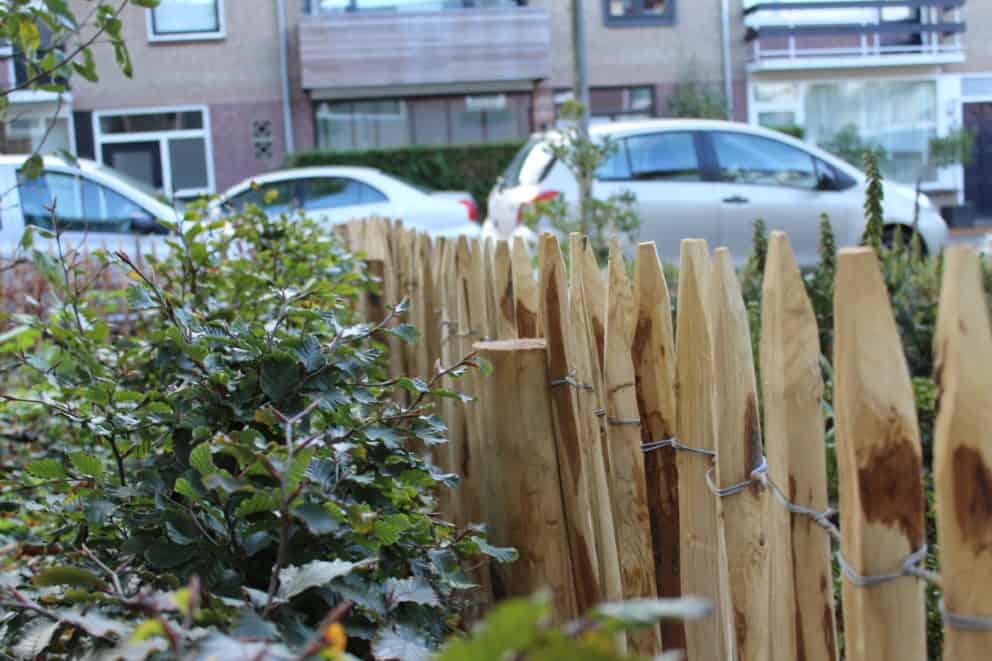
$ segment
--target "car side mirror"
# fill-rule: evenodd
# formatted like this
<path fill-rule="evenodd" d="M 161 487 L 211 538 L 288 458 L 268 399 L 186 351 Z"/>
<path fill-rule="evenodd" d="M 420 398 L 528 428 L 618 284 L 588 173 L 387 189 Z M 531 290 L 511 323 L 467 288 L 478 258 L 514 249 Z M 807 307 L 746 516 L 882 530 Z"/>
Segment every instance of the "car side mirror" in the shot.
<path fill-rule="evenodd" d="M 827 173 L 820 173 L 817 179 L 816 191 L 834 191 L 838 189 L 835 179 Z"/>

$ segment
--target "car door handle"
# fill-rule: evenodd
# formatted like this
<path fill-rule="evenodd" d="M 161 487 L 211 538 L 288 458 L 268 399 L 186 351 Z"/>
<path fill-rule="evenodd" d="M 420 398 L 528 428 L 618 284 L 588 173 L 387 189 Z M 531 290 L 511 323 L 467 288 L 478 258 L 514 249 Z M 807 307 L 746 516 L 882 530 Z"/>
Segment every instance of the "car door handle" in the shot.
<path fill-rule="evenodd" d="M 723 198 L 722 202 L 729 204 L 745 204 L 749 202 L 748 198 L 738 195 L 734 195 L 729 197 Z"/>

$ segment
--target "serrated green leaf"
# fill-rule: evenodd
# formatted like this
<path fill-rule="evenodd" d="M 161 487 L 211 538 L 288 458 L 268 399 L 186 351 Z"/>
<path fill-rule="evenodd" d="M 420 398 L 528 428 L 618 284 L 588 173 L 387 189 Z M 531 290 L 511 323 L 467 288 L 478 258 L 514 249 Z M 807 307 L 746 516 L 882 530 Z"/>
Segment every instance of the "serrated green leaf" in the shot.
<path fill-rule="evenodd" d="M 326 535 L 334 532 L 340 528 L 340 524 L 328 512 L 323 506 L 317 503 L 307 503 L 297 507 L 292 510 L 292 514 L 303 522 L 314 536 Z"/>
<path fill-rule="evenodd" d="M 17 644 L 10 650 L 17 659 L 33 659 L 41 657 L 49 646 L 54 635 L 62 623 L 39 617 L 25 626 L 23 634 L 19 638 Z"/>
<path fill-rule="evenodd" d="M 82 451 L 77 451 L 69 454 L 70 461 L 76 470 L 85 475 L 98 479 L 102 476 L 104 469 L 101 461 L 96 457 Z"/>
<path fill-rule="evenodd" d="M 429 648 L 425 636 L 406 626 L 397 625 L 392 627 L 382 629 L 373 642 L 372 647 L 373 658 L 377 661 L 388 661 L 399 659 L 406 661 L 428 661 L 432 656 L 432 652 Z"/>
<path fill-rule="evenodd" d="M 210 475 L 218 470 L 212 459 L 212 451 L 209 443 L 203 442 L 193 448 L 189 456 L 189 465 L 203 476 Z"/>
<path fill-rule="evenodd" d="M 43 479 L 56 479 L 68 477 L 68 473 L 60 461 L 52 458 L 31 461 L 26 467 L 27 472 L 36 477 Z"/>
<path fill-rule="evenodd" d="M 414 603 L 434 607 L 440 605 L 439 597 L 433 587 L 423 578 L 411 577 L 412 578 L 400 579 L 390 578 L 386 580 L 384 585 L 387 601 L 391 609 L 402 603 Z"/>
<path fill-rule="evenodd" d="M 420 333 L 413 324 L 404 323 L 391 328 L 387 329 L 390 334 L 399 337 L 404 340 L 407 344 L 412 345 L 418 341 L 420 337 Z"/>
<path fill-rule="evenodd" d="M 107 588 L 105 581 L 95 574 L 87 570 L 71 566 L 59 566 L 47 568 L 33 578 L 32 582 L 38 586 L 47 586 L 66 585 L 99 589 Z"/>
<path fill-rule="evenodd" d="M 174 487 L 174 490 L 189 500 L 194 501 L 199 499 L 201 495 L 185 477 L 181 477 L 176 480 Z"/>
<path fill-rule="evenodd" d="M 41 42 L 41 35 L 38 27 L 30 17 L 23 17 L 18 26 L 18 39 L 22 48 L 30 54 L 38 50 Z"/>
<path fill-rule="evenodd" d="M 288 600 L 310 588 L 325 586 L 335 579 L 348 574 L 354 570 L 368 565 L 372 562 L 368 560 L 355 563 L 337 559 L 332 561 L 314 561 L 299 567 L 291 566 L 282 569 L 279 574 L 280 589 L 278 593 L 279 599 Z"/>
<path fill-rule="evenodd" d="M 273 512 L 279 508 L 279 502 L 275 495 L 267 491 L 259 491 L 240 503 L 236 511 L 236 516 L 242 517 L 261 512 Z"/>
<path fill-rule="evenodd" d="M 499 547 L 491 545 L 484 539 L 480 537 L 474 536 L 470 539 L 479 547 L 480 552 L 492 558 L 501 563 L 506 563 L 515 562 L 519 557 L 519 553 L 515 548 L 509 547 Z"/>
<path fill-rule="evenodd" d="M 291 393 L 299 382 L 301 374 L 299 365 L 295 356 L 284 351 L 277 351 L 262 358 L 260 384 L 263 391 L 273 402 L 278 402 Z"/>
<path fill-rule="evenodd" d="M 375 535 L 379 542 L 385 545 L 390 545 L 398 542 L 403 532 L 410 528 L 411 524 L 409 518 L 403 514 L 391 514 L 377 518 L 374 527 Z"/>
<path fill-rule="evenodd" d="M 312 448 L 308 448 L 295 454 L 290 469 L 287 481 L 290 490 L 294 490 L 304 478 L 316 451 Z"/>
<path fill-rule="evenodd" d="M 320 342 L 314 336 L 307 336 L 302 341 L 300 345 L 294 351 L 307 371 L 312 372 L 320 368 L 325 364 L 325 360 L 321 350 Z"/>
<path fill-rule="evenodd" d="M 403 446 L 404 439 L 393 429 L 384 425 L 373 425 L 364 431 L 366 436 L 370 441 L 381 441 L 388 449 L 396 449 Z"/>

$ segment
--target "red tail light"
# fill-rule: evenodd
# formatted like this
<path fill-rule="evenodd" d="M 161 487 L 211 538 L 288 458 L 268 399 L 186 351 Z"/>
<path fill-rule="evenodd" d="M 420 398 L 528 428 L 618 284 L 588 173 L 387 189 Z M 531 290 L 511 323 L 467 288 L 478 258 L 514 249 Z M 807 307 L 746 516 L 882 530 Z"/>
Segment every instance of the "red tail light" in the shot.
<path fill-rule="evenodd" d="M 469 199 L 461 199 L 457 201 L 466 209 L 470 221 L 477 222 L 479 221 L 479 216 L 478 209 L 474 201 Z"/>
<path fill-rule="evenodd" d="M 549 201 L 557 197 L 561 194 L 559 191 L 549 190 L 539 193 L 529 201 L 521 204 L 518 210 L 517 221 L 517 225 L 522 225 L 525 214 L 534 207 L 537 203 Z"/>

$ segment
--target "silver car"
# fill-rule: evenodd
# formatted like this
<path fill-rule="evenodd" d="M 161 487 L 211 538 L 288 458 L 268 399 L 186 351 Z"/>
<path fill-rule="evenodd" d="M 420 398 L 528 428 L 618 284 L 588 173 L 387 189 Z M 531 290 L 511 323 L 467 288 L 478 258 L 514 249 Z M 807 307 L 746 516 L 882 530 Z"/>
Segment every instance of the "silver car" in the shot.
<path fill-rule="evenodd" d="M 754 220 L 763 219 L 769 228 L 786 230 L 799 261 L 804 267 L 816 264 L 820 215 L 828 214 L 839 247 L 858 243 L 866 223 L 863 210 L 865 182 L 863 173 L 829 153 L 781 133 L 746 124 L 707 120 L 645 120 L 591 126 L 592 139 L 612 138 L 617 148 L 598 170 L 592 192 L 599 200 L 627 190 L 635 195 L 641 220 L 640 241 L 654 240 L 664 261 L 677 262 L 681 238 L 705 238 L 711 246 L 728 246 L 739 262 L 749 254 Z M 567 168 L 552 156 L 548 142 L 557 138 L 554 132 L 537 135 L 519 152 L 489 198 L 484 236 L 505 239 L 519 234 L 532 241 L 535 232 L 522 223 L 529 205 L 561 195 L 571 205 L 578 197 L 578 184 Z M 915 190 L 885 181 L 883 202 L 887 235 L 892 238 L 896 226 L 903 226 L 908 239 L 913 224 Z M 926 252 L 937 253 L 947 241 L 947 226 L 930 200 L 920 195 L 919 233 Z"/>

